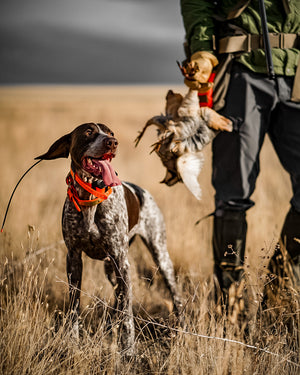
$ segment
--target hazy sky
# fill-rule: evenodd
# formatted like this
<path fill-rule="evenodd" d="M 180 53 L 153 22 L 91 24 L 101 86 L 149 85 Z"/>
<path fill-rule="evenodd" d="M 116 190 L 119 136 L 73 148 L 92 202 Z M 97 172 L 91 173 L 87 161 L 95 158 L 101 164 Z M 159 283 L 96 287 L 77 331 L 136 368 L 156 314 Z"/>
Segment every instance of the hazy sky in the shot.
<path fill-rule="evenodd" d="M 180 12 L 179 1 L 171 0 L 0 0 L 0 83 L 93 83 L 97 84 L 118 83 L 182 83 L 182 78 L 175 62 L 184 58 L 183 48 L 184 30 Z"/>

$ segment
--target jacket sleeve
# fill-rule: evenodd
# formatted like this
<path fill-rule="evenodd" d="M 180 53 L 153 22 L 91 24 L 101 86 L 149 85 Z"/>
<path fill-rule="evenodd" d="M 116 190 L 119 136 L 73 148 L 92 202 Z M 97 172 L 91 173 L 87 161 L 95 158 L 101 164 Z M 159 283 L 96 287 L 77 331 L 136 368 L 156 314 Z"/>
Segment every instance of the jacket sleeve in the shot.
<path fill-rule="evenodd" d="M 213 44 L 212 37 L 214 33 L 214 23 L 213 16 L 215 8 L 214 1 L 210 0 L 181 0 L 181 11 L 184 25 L 186 33 L 186 39 L 190 49 L 191 54 L 201 50 L 206 51 L 213 52 Z"/>

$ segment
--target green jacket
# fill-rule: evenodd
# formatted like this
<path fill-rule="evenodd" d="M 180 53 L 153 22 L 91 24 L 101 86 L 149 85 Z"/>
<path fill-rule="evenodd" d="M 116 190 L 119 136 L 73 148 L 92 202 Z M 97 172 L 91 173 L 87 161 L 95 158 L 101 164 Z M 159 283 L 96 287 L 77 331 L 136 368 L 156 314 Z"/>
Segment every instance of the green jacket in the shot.
<path fill-rule="evenodd" d="M 213 34 L 219 38 L 230 35 L 230 31 L 224 22 L 217 21 L 214 16 L 220 16 L 224 19 L 233 8 L 240 0 L 221 0 L 217 1 L 209 0 L 181 0 L 181 9 L 184 25 L 186 32 L 186 38 L 191 54 L 201 50 L 213 52 Z M 268 29 L 270 33 L 296 33 L 300 34 L 300 0 L 287 0 L 290 8 L 289 12 L 284 8 L 282 0 L 265 0 L 265 4 L 268 23 Z M 295 74 L 300 52 L 298 48 L 283 49 L 277 48 L 272 48 L 272 54 L 275 73 L 279 75 L 293 76 Z M 249 34 L 261 34 L 261 30 L 258 0 L 252 0 L 245 10 L 237 18 L 229 20 L 228 22 L 241 28 Z M 264 49 L 256 49 L 249 53 L 244 53 L 237 59 L 250 69 L 258 73 L 267 73 Z"/>

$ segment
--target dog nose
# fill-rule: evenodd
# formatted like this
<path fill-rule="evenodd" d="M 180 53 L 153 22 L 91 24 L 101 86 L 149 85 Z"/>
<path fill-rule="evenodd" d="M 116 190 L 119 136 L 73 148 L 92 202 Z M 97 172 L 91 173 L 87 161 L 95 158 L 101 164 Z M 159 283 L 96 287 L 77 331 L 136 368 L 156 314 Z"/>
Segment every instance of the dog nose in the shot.
<path fill-rule="evenodd" d="M 118 142 L 117 139 L 116 139 L 112 137 L 108 138 L 106 138 L 105 143 L 107 147 L 112 148 L 116 148 L 118 146 Z"/>

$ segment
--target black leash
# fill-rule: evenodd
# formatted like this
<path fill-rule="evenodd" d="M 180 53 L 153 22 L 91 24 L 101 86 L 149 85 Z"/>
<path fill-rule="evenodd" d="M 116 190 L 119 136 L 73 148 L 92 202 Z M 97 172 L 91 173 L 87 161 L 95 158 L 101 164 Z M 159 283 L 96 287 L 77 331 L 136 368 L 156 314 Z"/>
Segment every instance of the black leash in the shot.
<path fill-rule="evenodd" d="M 10 205 L 15 192 L 17 188 L 22 180 L 30 170 L 42 161 L 42 159 L 35 163 L 28 169 L 27 170 L 21 177 L 15 187 L 10 197 L 6 210 L 3 221 L 1 229 L 1 234 L 3 231 L 3 230 L 7 216 Z"/>

